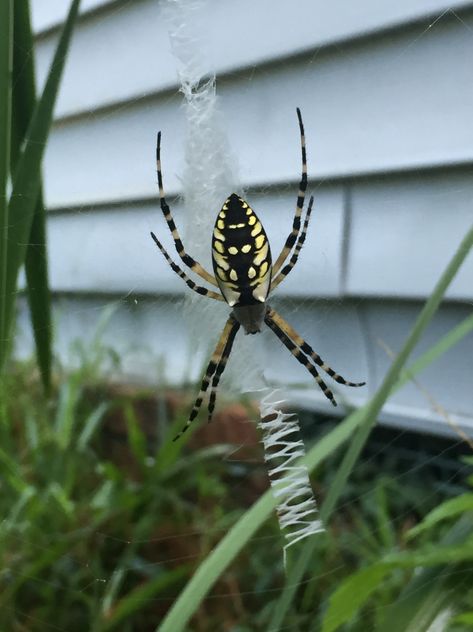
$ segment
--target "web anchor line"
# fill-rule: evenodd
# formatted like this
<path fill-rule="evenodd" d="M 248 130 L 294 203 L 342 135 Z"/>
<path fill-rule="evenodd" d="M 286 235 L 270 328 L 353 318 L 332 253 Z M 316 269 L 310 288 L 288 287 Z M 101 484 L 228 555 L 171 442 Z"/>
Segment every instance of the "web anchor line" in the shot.
<path fill-rule="evenodd" d="M 283 533 L 287 543 L 284 547 L 284 563 L 286 567 L 286 553 L 289 547 L 307 537 L 324 531 L 324 526 L 318 515 L 317 505 L 312 491 L 307 466 L 295 464 L 305 453 L 305 448 L 300 436 L 299 419 L 293 414 L 284 413 L 280 408 L 284 401 L 273 401 L 277 391 L 272 391 L 262 399 L 260 405 L 261 419 L 257 426 L 261 429 L 265 456 L 265 461 L 269 467 L 268 473 L 273 493 L 278 502 L 277 512 L 280 528 Z"/>

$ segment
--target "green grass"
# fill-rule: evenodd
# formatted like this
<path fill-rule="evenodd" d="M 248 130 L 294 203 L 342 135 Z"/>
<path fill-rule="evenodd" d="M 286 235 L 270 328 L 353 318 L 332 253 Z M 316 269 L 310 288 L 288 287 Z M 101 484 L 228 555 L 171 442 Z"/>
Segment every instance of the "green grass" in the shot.
<path fill-rule="evenodd" d="M 142 414 L 154 401 L 149 394 L 137 392 L 131 395 L 100 386 L 83 369 L 60 379 L 50 400 L 44 398 L 35 371 L 30 368 L 9 373 L 7 412 L 11 424 L 7 441 L 0 449 L 2 492 L 0 498 L 1 531 L 0 544 L 0 630 L 44 630 L 47 622 L 52 621 L 61 630 L 124 630 L 125 621 L 132 619 L 139 630 L 147 619 L 160 620 L 169 604 L 169 595 L 177 592 L 204 551 L 213 545 L 218 534 L 242 508 L 228 506 L 224 513 L 221 453 L 219 448 L 200 450 L 185 459 L 168 439 L 153 450 L 143 428 L 148 420 Z M 193 500 L 201 489 L 205 489 L 205 511 L 196 507 Z M 161 468 L 161 458 L 166 453 L 166 469 Z"/>
<path fill-rule="evenodd" d="M 204 571 L 235 525 L 248 525 L 248 514 L 256 514 L 242 498 L 257 497 L 262 484 L 267 483 L 264 464 L 249 466 L 221 458 L 229 450 L 218 446 L 186 448 L 171 441 L 187 410 L 187 402 L 173 416 L 165 436 L 156 436 L 159 418 L 156 397 L 144 390 L 108 386 L 99 381 L 100 364 L 95 358 L 107 355 L 100 349 L 89 364 L 70 374 L 57 373 L 52 398 L 45 400 L 35 366 L 20 366 L 9 374 L 7 410 L 11 429 L 0 451 L 1 494 L 0 499 L 0 630 L 44 631 L 52 621 L 56 629 L 136 631 L 152 630 L 161 622 L 186 584 Z M 359 609 L 374 626 L 381 612 L 396 598 L 413 575 L 413 565 L 444 565 L 446 555 L 466 556 L 456 541 L 435 552 L 439 559 L 428 559 L 431 543 L 444 536 L 461 513 L 455 499 L 438 489 L 432 474 L 413 472 L 398 482 L 398 464 L 387 454 L 380 459 L 361 461 L 325 534 L 314 539 L 309 575 L 299 586 L 286 611 L 286 624 L 297 629 L 321 629 L 324 614 L 356 617 Z M 210 599 L 201 599 L 189 628 L 198 632 L 216 629 L 259 631 L 272 629 L 271 620 L 286 581 L 282 566 L 282 538 L 270 507 L 267 520 L 259 524 L 231 564 L 217 574 Z M 327 498 L 339 466 L 334 437 L 340 437 L 340 426 L 320 436 L 315 451 L 331 454 L 317 469 L 317 496 Z M 342 599 L 355 583 L 358 602 Z M 368 582 L 379 576 L 386 578 L 381 587 Z M 438 515 L 440 501 L 447 500 L 445 513 Z M 417 532 L 408 530 L 423 517 Z M 268 491 L 256 506 L 271 498 Z"/>

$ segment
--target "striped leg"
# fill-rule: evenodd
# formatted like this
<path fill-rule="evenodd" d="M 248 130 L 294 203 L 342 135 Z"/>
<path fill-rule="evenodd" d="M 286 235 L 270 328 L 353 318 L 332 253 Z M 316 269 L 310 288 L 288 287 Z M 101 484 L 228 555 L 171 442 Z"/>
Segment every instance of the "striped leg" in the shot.
<path fill-rule="evenodd" d="M 189 288 L 201 295 L 221 301 L 225 300 L 222 295 L 206 288 L 198 285 L 173 261 L 165 249 L 152 231 L 151 236 L 165 258 L 167 262 L 175 273 L 183 279 Z"/>
<path fill-rule="evenodd" d="M 239 322 L 235 321 L 220 360 L 212 379 L 208 410 L 208 423 L 212 420 L 213 413 L 215 406 L 218 384 L 225 368 L 232 349 L 233 343 L 240 326 Z"/>
<path fill-rule="evenodd" d="M 306 236 L 311 214 L 314 198 L 311 196 L 305 218 L 303 228 L 297 240 L 295 248 L 288 264 L 284 266 L 279 274 L 271 282 L 271 292 L 284 280 L 284 278 L 288 275 L 295 265 L 297 263 L 298 257 L 305 241 Z"/>
<path fill-rule="evenodd" d="M 331 391 L 320 376 L 315 368 L 307 357 L 286 334 L 271 317 L 270 310 L 265 317 L 265 322 L 297 360 L 309 371 L 314 378 L 326 397 L 330 400 L 333 405 L 337 406 L 333 393 Z"/>
<path fill-rule="evenodd" d="M 188 420 L 183 428 L 173 440 L 174 442 L 181 437 L 184 432 L 188 429 L 194 419 L 196 418 L 202 404 L 203 398 L 208 388 L 211 379 L 214 374 L 221 359 L 229 337 L 231 335 L 235 320 L 231 315 L 228 319 L 211 357 L 201 384 L 201 387 L 198 395 L 195 401 Z"/>
<path fill-rule="evenodd" d="M 338 383 L 346 386 L 355 387 L 365 386 L 366 382 L 354 383 L 346 380 L 325 363 L 322 359 L 302 337 L 276 312 L 272 308 L 268 308 L 268 316 L 293 342 L 319 366 L 333 379 Z"/>
<path fill-rule="evenodd" d="M 293 222 L 292 230 L 288 237 L 284 246 L 276 261 L 273 265 L 273 275 L 276 275 L 279 271 L 296 241 L 298 235 L 300 230 L 302 209 L 303 209 L 305 194 L 307 187 L 307 166 L 305 140 L 305 136 L 301 113 L 299 108 L 297 108 L 297 113 L 300 131 L 301 141 L 302 163 L 302 172 L 297 201 L 295 214 Z"/>
<path fill-rule="evenodd" d="M 170 209 L 166 201 L 164 193 L 160 154 L 161 136 L 161 132 L 158 132 L 157 139 L 156 155 L 158 184 L 159 188 L 160 204 L 163 214 L 173 238 L 176 250 L 183 263 L 187 265 L 192 270 L 202 278 L 213 285 L 218 287 L 215 277 L 204 269 L 201 265 L 185 252 L 180 236 L 176 226 Z"/>

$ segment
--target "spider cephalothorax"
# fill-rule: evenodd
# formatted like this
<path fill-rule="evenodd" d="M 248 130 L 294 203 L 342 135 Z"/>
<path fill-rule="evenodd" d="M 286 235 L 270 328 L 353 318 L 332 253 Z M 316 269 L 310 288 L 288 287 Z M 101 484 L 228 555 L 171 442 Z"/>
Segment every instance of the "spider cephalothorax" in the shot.
<path fill-rule="evenodd" d="M 313 203 L 313 196 L 309 202 L 301 230 L 301 218 L 307 184 L 307 168 L 304 130 L 300 109 L 297 110 L 301 139 L 302 161 L 302 172 L 292 229 L 276 261 L 272 264 L 270 245 L 261 222 L 247 202 L 234 193 L 226 199 L 217 217 L 212 236 L 212 260 L 215 277 L 208 272 L 185 251 L 164 194 L 160 156 L 161 133 L 158 133 L 156 156 L 161 209 L 172 235 L 177 252 L 183 263 L 203 279 L 219 289 L 219 293 L 197 285 L 172 259 L 153 233 L 150 234 L 170 266 L 185 282 L 192 289 L 200 294 L 216 300 L 226 301 L 232 310 L 207 367 L 198 396 L 185 426 L 175 439 L 183 434 L 198 414 L 206 391 L 211 383 L 208 411 L 208 418 L 210 422 L 214 409 L 218 384 L 230 354 L 235 337 L 241 325 L 246 334 L 254 334 L 260 331 L 264 322 L 269 327 L 300 363 L 304 365 L 314 378 L 327 398 L 336 406 L 333 394 L 315 369 L 317 365 L 338 383 L 354 387 L 366 384 L 348 382 L 329 367 L 303 338 L 273 309 L 266 302 L 269 295 L 293 269 L 305 240 Z"/>

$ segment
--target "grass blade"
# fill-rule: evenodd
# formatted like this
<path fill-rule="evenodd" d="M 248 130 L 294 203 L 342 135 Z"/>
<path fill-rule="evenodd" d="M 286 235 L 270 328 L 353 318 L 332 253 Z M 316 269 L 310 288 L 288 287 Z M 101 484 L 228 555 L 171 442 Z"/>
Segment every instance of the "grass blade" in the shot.
<path fill-rule="evenodd" d="M 447 564 L 441 567 L 426 568 L 417 570 L 397 600 L 387 607 L 382 628 L 383 632 L 417 632 L 421 630 L 427 630 L 437 614 L 445 608 L 452 605 L 454 595 L 458 596 L 462 590 L 458 584 L 465 584 L 463 591 L 471 582 L 471 563 L 469 567 L 469 578 L 465 571 L 468 567 L 463 564 L 463 572 L 456 574 L 454 565 Z M 440 546 L 455 546 L 464 541 L 470 536 L 472 529 L 471 514 L 465 513 L 452 527 L 439 542 Z"/>
<path fill-rule="evenodd" d="M 52 325 L 51 302 L 48 275 L 48 266 L 46 236 L 46 213 L 43 201 L 42 188 L 40 188 L 33 216 L 33 220 L 25 260 L 25 266 L 28 302 L 36 349 L 37 362 L 40 370 L 44 392 L 49 395 L 51 386 L 52 352 Z"/>
<path fill-rule="evenodd" d="M 13 0 L 1 0 L 0 5 L 0 227 L 1 231 L 0 236 L 0 368 L 2 365 L 8 349 L 7 334 L 7 320 L 8 306 L 6 301 L 7 265 L 7 252 L 9 217 L 9 211 L 7 201 L 7 186 L 9 177 L 10 161 L 11 129 L 11 112 L 12 108 L 11 89 L 11 79 L 13 60 Z"/>
<path fill-rule="evenodd" d="M 34 212 L 40 189 L 41 177 L 41 165 L 45 147 L 52 121 L 54 107 L 74 24 L 77 17 L 80 0 L 73 0 L 59 40 L 42 95 L 35 108 L 26 136 L 25 146 L 18 160 L 13 177 L 13 185 L 9 208 L 8 263 L 5 288 L 6 292 L 6 331 L 8 335 L 12 319 L 18 273 L 26 254 L 26 246 L 30 236 Z"/>
<path fill-rule="evenodd" d="M 148 602 L 162 592 L 174 584 L 179 582 L 185 577 L 188 572 L 188 568 L 185 564 L 174 569 L 158 575 L 139 586 L 120 599 L 112 609 L 110 613 L 101 625 L 101 632 L 108 632 L 109 630 L 116 629 L 118 625 L 122 625 L 124 621 L 140 610 L 143 604 Z"/>
<path fill-rule="evenodd" d="M 51 344 L 51 306 L 48 279 L 46 240 L 46 218 L 41 187 L 34 209 L 31 231 L 27 245 L 25 264 L 28 300 L 36 348 L 37 359 L 45 392 L 49 393 L 51 378 L 52 353 Z M 13 109 L 12 132 L 11 170 L 14 174 L 36 103 L 33 49 L 34 45 L 28 0 L 16 0 L 14 7 Z"/>
<path fill-rule="evenodd" d="M 354 573 L 344 580 L 331 597 L 329 606 L 323 621 L 322 632 L 333 632 L 345 623 L 349 621 L 377 588 L 392 568 L 388 565 L 380 563 L 361 569 Z"/>
<path fill-rule="evenodd" d="M 423 572 L 434 580 L 420 585 L 414 572 L 410 585 L 415 587 L 415 591 L 410 591 L 409 606 L 405 604 L 402 597 L 387 607 L 391 610 L 399 609 L 397 616 L 381 617 L 380 631 L 386 632 L 386 627 L 394 629 L 398 632 L 425 632 L 440 611 L 454 602 L 453 596 L 443 587 L 449 574 L 454 574 L 452 562 L 465 562 L 472 559 L 473 551 L 471 544 L 471 533 L 472 529 L 471 516 L 465 515 L 457 522 L 446 536 L 435 546 L 430 544 L 422 549 L 414 551 L 398 551 L 388 554 L 372 565 L 362 568 L 345 578 L 331 595 L 328 607 L 323 621 L 322 632 L 336 632 L 344 623 L 349 623 L 357 612 L 366 604 L 372 593 L 379 589 L 383 581 L 395 568 L 416 569 L 427 567 Z M 437 567 L 433 576 L 430 567 Z M 460 576 L 459 581 L 464 582 L 464 578 Z M 409 616 L 405 615 L 405 610 L 409 611 Z"/>
<path fill-rule="evenodd" d="M 373 421 L 390 393 L 408 381 L 408 377 L 399 378 L 404 363 L 437 309 L 446 290 L 473 244 L 473 226 L 472 226 L 443 274 L 420 314 L 400 353 L 393 363 L 382 385 L 369 403 L 352 414 L 312 448 L 302 462 L 311 470 L 349 438 L 359 425 L 363 432 L 358 434 L 358 449 L 362 447 L 361 442 L 367 429 L 370 430 Z M 215 581 L 271 513 L 276 504 L 269 490 L 260 498 L 232 528 L 200 566 L 170 610 L 159 628 L 159 632 L 178 632 L 184 628 Z M 310 557 L 304 549 L 305 558 L 300 557 L 297 566 L 297 577 L 295 570 L 290 576 L 283 594 L 282 610 L 276 610 L 281 622 L 292 597 L 290 593 L 291 586 L 298 586 Z M 328 516 L 335 505 L 341 491 L 340 482 L 344 483 L 350 472 L 352 454 L 351 447 L 347 453 L 351 459 L 345 458 L 339 471 L 337 488 L 328 496 L 329 503 L 325 505 L 325 515 Z M 435 353 L 430 349 L 430 359 L 435 358 Z M 419 359 L 416 366 L 423 366 Z M 283 597 L 291 596 L 288 601 Z M 445 351 L 445 343 L 441 346 Z"/>

